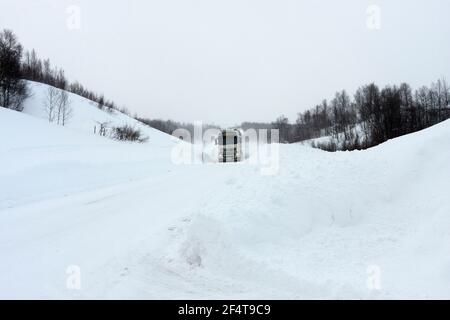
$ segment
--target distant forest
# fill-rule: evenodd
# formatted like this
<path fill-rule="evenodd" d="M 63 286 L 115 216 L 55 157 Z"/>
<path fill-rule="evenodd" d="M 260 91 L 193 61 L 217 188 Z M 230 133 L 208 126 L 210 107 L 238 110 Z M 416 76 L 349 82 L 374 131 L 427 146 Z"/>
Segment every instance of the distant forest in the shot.
<path fill-rule="evenodd" d="M 325 142 L 311 144 L 314 146 L 329 151 L 364 149 L 377 145 L 390 139 L 426 128 L 450 118 L 450 88 L 446 80 L 442 78 L 433 83 L 428 87 L 424 86 L 414 90 L 407 83 L 381 88 L 372 83 L 362 86 L 351 96 L 344 90 L 336 93 L 331 101 L 324 100 L 312 109 L 299 113 L 295 123 L 290 123 L 288 118 L 282 115 L 271 123 L 245 122 L 241 124 L 241 129 L 279 129 L 281 143 L 294 143 L 321 137 L 330 136 Z M 129 111 L 124 107 L 120 108 L 111 100 L 106 99 L 103 94 L 96 93 L 86 88 L 78 82 L 71 83 L 67 80 L 63 69 L 52 66 L 50 59 L 40 59 L 34 50 L 24 52 L 15 34 L 9 30 L 2 30 L 0 34 L 0 106 L 21 111 L 23 102 L 29 94 L 25 80 L 29 80 L 47 84 L 79 95 L 95 102 L 98 108 L 111 112 L 116 110 L 131 116 Z M 134 115 L 135 119 L 154 128 L 170 134 L 176 129 L 184 128 L 193 133 L 193 124 L 176 122 L 171 120 L 147 119 Z M 205 128 L 217 128 L 217 126 L 205 124 Z"/>
<path fill-rule="evenodd" d="M 325 136 L 331 136 L 328 142 L 315 144 L 315 146 L 329 151 L 344 150 L 365 149 L 379 144 L 393 138 L 429 127 L 450 118 L 450 87 L 445 79 L 439 79 L 429 87 L 423 86 L 418 89 L 414 90 L 407 83 L 403 83 L 397 86 L 387 86 L 381 89 L 374 83 L 362 86 L 351 97 L 345 90 L 336 93 L 334 98 L 329 102 L 325 100 L 314 108 L 298 114 L 295 124 L 290 124 L 286 116 L 281 116 L 270 125 L 280 130 L 280 139 L 286 143 L 298 142 Z"/>

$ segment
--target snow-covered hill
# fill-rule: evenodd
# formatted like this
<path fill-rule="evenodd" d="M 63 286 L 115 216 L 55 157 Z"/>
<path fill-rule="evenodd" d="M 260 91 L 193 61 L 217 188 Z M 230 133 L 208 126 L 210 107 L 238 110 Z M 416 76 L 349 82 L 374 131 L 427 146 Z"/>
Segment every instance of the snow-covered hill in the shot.
<path fill-rule="evenodd" d="M 155 129 L 149 127 L 123 113 L 116 110 L 109 112 L 97 108 L 97 103 L 72 93 L 68 92 L 70 106 L 73 111 L 71 116 L 66 125 L 67 128 L 86 133 L 94 134 L 94 126 L 98 134 L 100 123 L 107 123 L 109 127 L 128 125 L 141 131 L 143 135 L 149 137 L 149 141 L 153 144 L 163 144 L 168 141 L 170 137 L 166 134 Z M 31 81 L 27 81 L 31 96 L 25 101 L 23 113 L 46 120 L 48 119 L 45 109 L 46 99 L 47 92 L 50 86 L 44 84 Z"/>
<path fill-rule="evenodd" d="M 108 116 L 81 98 L 79 104 L 74 102 L 75 116 L 67 129 L 32 116 L 40 103 L 39 93 L 26 105 L 25 114 L 0 108 L 0 298 L 326 298 L 450 298 L 450 167 L 450 122 L 446 121 L 429 129 L 396 139 L 366 151 L 329 153 L 297 144 L 280 146 L 280 172 L 274 176 L 261 175 L 260 168 L 247 162 L 234 164 L 174 165 L 170 159 L 175 140 L 167 135 L 145 127 L 150 138 L 147 144 L 121 143 L 93 135 L 93 122 Z M 75 289 L 67 284 L 74 266 L 81 271 L 81 289 Z M 367 286 L 375 274 L 379 287 Z"/>

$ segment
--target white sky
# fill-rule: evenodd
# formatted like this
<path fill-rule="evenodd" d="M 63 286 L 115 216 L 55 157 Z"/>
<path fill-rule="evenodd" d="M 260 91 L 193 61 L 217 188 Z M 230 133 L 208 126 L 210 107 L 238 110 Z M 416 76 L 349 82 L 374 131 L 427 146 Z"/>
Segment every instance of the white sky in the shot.
<path fill-rule="evenodd" d="M 352 93 L 359 86 L 373 81 L 380 85 L 408 82 L 414 87 L 426 85 L 442 76 L 450 77 L 450 0 L 381 0 L 377 1 L 355 0 L 296 0 L 130 0 L 126 1 L 96 0 L 0 0 L 0 28 L 12 28 L 27 49 L 35 48 L 41 57 L 49 57 L 53 63 L 65 69 L 70 80 L 78 80 L 91 90 L 101 93 L 142 116 L 187 121 L 199 120 L 227 125 L 248 121 L 270 121 L 284 113 L 294 122 L 297 112 L 313 107 L 324 98 L 331 98 L 337 90 L 346 89 Z M 381 10 L 380 31 L 367 28 L 367 7 L 376 4 Z M 80 29 L 72 30 L 66 25 L 69 15 L 66 11 L 73 4 L 81 9 Z"/>

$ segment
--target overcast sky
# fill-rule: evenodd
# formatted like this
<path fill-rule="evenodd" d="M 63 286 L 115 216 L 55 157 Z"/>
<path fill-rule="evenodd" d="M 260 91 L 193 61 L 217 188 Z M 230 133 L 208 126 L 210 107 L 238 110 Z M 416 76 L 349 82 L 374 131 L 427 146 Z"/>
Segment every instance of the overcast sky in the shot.
<path fill-rule="evenodd" d="M 377 1 L 355 0 L 295 0 L 130 0 L 126 1 L 96 0 L 0 0 L 0 28 L 10 28 L 16 33 L 26 49 L 35 48 L 41 57 L 49 57 L 53 63 L 64 68 L 70 80 L 78 80 L 90 89 L 101 93 L 142 116 L 187 121 L 199 120 L 227 125 L 248 121 L 271 121 L 283 113 L 295 122 L 297 112 L 310 108 L 325 98 L 331 99 L 336 91 L 343 89 L 353 92 L 360 85 L 371 82 L 381 85 L 408 82 L 415 88 L 445 76 L 450 78 L 450 0 L 395 0 Z"/>

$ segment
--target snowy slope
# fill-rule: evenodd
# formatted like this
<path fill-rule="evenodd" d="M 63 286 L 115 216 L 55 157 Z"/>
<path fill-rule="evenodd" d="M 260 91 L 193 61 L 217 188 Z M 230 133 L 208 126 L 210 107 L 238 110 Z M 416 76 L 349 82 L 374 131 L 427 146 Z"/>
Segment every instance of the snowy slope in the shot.
<path fill-rule="evenodd" d="M 340 132 L 338 136 L 339 136 L 339 141 L 332 135 L 323 135 L 319 137 L 305 140 L 298 143 L 303 145 L 308 146 L 327 145 L 331 143 L 335 143 L 338 148 L 342 148 L 342 145 L 345 140 L 344 133 Z M 358 123 L 350 129 L 353 135 L 354 139 L 358 138 L 359 143 L 364 143 L 366 138 L 364 132 L 363 127 L 363 123 Z"/>
<path fill-rule="evenodd" d="M 149 141 L 153 144 L 163 144 L 169 139 L 168 135 L 155 129 L 151 128 L 124 114 L 115 110 L 111 113 L 97 108 L 97 103 L 72 93 L 68 92 L 70 105 L 73 111 L 72 115 L 67 123 L 66 127 L 77 131 L 94 134 L 94 127 L 97 126 L 97 132 L 100 123 L 108 123 L 108 127 L 118 126 L 122 126 L 126 124 L 140 130 L 145 136 L 149 137 Z M 49 86 L 44 84 L 31 81 L 27 81 L 29 89 L 31 93 L 31 97 L 25 101 L 23 113 L 46 120 L 47 116 L 45 110 L 45 104 L 46 96 Z"/>
<path fill-rule="evenodd" d="M 444 122 L 421 132 L 401 137 L 366 151 L 329 153 L 296 144 L 280 146 L 280 172 L 274 176 L 261 175 L 260 167 L 248 163 L 193 165 L 174 165 L 169 157 L 175 142 L 171 137 L 154 135 L 147 144 L 120 143 L 93 135 L 88 124 L 74 119 L 72 128 L 61 128 L 26 114 L 0 109 L 0 298 L 353 298 L 450 298 L 450 199 L 447 194 L 450 187 L 450 121 Z M 67 268 L 73 264 L 81 269 L 81 290 L 66 288 Z M 380 270 L 380 291 L 367 288 L 368 273 L 374 266 Z M 85 115 L 81 107 L 78 111 L 80 119 L 93 119 L 93 115 Z M 85 113 L 97 112 L 95 108 Z"/>

